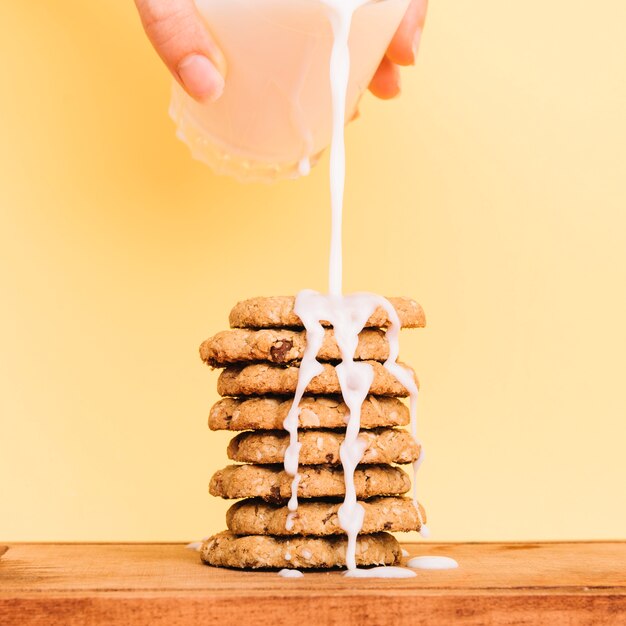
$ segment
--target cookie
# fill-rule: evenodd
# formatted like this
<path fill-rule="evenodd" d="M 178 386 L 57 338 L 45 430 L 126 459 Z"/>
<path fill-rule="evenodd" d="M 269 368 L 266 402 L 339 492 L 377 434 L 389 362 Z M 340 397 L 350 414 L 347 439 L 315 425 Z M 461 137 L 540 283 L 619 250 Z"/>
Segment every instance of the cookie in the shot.
<path fill-rule="evenodd" d="M 273 505 L 258 499 L 238 501 L 227 511 L 226 518 L 228 529 L 233 533 L 239 535 L 274 535 L 278 536 L 297 535 L 312 535 L 319 536 L 345 534 L 339 523 L 338 512 L 341 502 L 319 501 L 302 501 L 291 519 L 293 523 L 288 531 L 286 524 L 289 511 L 286 506 Z M 367 534 L 383 531 L 398 532 L 415 531 L 421 529 L 420 518 L 412 500 L 405 497 L 377 497 L 359 502 L 364 509 L 364 519 L 361 534 Z M 424 510 L 420 507 L 422 518 L 426 522 Z"/>
<path fill-rule="evenodd" d="M 218 401 L 212 408 L 209 415 L 209 427 L 213 430 L 280 430 L 292 404 L 292 399 L 268 397 L 234 398 L 227 397 Z M 349 412 L 347 407 L 340 397 L 324 396 L 304 396 L 300 404 L 299 420 L 298 427 L 302 429 L 317 428 L 345 428 L 347 416 Z M 364 402 L 361 411 L 361 428 L 366 429 L 384 426 L 403 426 L 408 424 L 410 419 L 408 407 L 398 398 L 369 395 Z"/>
<path fill-rule="evenodd" d="M 362 431 L 359 435 L 359 440 L 364 444 L 364 451 L 360 464 L 393 463 L 411 463 L 417 460 L 420 454 L 420 447 L 406 430 L 387 428 Z M 228 458 L 234 461 L 245 463 L 270 464 L 282 463 L 289 443 L 289 433 L 282 431 L 242 432 L 231 440 L 227 449 Z M 299 462 L 305 465 L 340 464 L 340 447 L 346 433 L 327 430 L 312 429 L 299 432 L 298 438 L 301 448 L 299 454 Z"/>
<path fill-rule="evenodd" d="M 287 364 L 301 361 L 306 345 L 306 332 L 283 329 L 265 329 L 261 330 L 233 329 L 227 331 L 223 331 L 204 341 L 200 347 L 200 356 L 210 367 L 221 367 L 236 363 L 265 361 L 278 364 Z M 371 329 L 360 332 L 358 345 L 355 354 L 355 360 L 370 360 L 385 361 L 389 355 L 389 347 L 384 331 Z M 324 340 L 317 356 L 319 361 L 341 361 L 341 354 L 332 329 L 326 329 Z"/>
<path fill-rule="evenodd" d="M 291 296 L 280 296 L 276 297 L 259 297 L 246 300 L 235 305 L 229 316 L 230 328 L 302 328 L 303 324 L 294 311 L 295 298 Z M 422 307 L 412 299 L 403 297 L 388 298 L 398 314 L 402 327 L 408 328 L 425 327 L 425 316 Z M 379 306 L 367 322 L 366 327 L 383 328 L 389 326 L 389 320 L 386 312 Z"/>
<path fill-rule="evenodd" d="M 241 396 L 273 394 L 278 395 L 294 395 L 298 379 L 299 367 L 293 366 L 284 367 L 267 364 L 253 364 L 241 367 L 237 366 L 229 366 L 220 374 L 217 385 L 218 393 L 222 396 Z M 375 361 L 364 361 L 373 367 L 374 377 L 370 390 L 372 394 L 385 396 L 406 397 L 409 393 L 402 384 L 380 363 Z M 311 394 L 337 394 L 341 393 L 338 377 L 333 365 L 325 363 L 321 374 L 313 378 L 306 390 Z M 415 374 L 412 369 L 408 368 L 412 373 L 417 383 Z"/>
<path fill-rule="evenodd" d="M 283 568 L 303 569 L 345 567 L 347 539 L 340 536 L 320 537 L 273 537 L 258 535 L 238 536 L 226 531 L 213 536 L 203 542 L 200 552 L 202 561 L 206 564 L 214 566 L 248 569 L 270 568 L 274 569 Z M 396 539 L 387 533 L 378 533 L 371 535 L 362 535 L 357 539 L 356 554 L 356 562 L 358 566 L 379 565 L 394 565 L 399 563 L 401 558 L 401 549 Z"/>
<path fill-rule="evenodd" d="M 292 477 L 285 472 L 282 465 L 230 465 L 214 474 L 210 482 L 209 491 L 212 495 L 230 499 L 259 497 L 267 501 L 279 503 L 288 500 L 291 495 Z M 408 475 L 398 467 L 383 465 L 372 465 L 365 468 L 357 467 L 354 475 L 356 494 L 359 499 L 382 495 L 393 495 L 406 493 L 410 488 L 410 481 Z M 344 474 L 340 466 L 309 466 L 301 465 L 299 469 L 300 481 L 298 487 L 298 497 L 305 498 L 345 496 Z"/>

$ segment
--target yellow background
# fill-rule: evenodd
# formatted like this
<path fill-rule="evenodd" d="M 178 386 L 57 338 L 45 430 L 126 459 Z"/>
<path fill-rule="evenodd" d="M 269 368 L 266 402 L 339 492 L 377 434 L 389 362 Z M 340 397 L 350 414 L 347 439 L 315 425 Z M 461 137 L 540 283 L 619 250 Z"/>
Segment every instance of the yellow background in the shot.
<path fill-rule="evenodd" d="M 361 118 L 349 127 L 345 235 L 345 288 L 415 296 L 427 310 L 429 327 L 404 336 L 403 358 L 414 364 L 421 377 L 420 430 L 427 452 L 419 486 L 436 540 L 624 538 L 626 515 L 624 446 L 626 439 L 626 113 L 626 3 L 620 0 L 592 4 L 562 0 L 518 2 L 433 0 L 417 67 L 403 72 L 404 94 L 389 104 L 365 97 Z M 213 175 L 176 140 L 167 113 L 170 79 L 143 35 L 131 1 L 37 0 L 0 3 L 0 57 L 3 66 L 0 105 L 0 538 L 7 540 L 190 540 L 224 528 L 225 502 L 207 496 L 209 474 L 226 463 L 227 435 L 210 433 L 205 423 L 218 376 L 198 361 L 199 341 L 225 327 L 232 303 L 253 295 L 293 293 L 305 286 L 325 290 L 329 220 L 327 158 L 304 180 L 267 186 L 239 184 Z"/>

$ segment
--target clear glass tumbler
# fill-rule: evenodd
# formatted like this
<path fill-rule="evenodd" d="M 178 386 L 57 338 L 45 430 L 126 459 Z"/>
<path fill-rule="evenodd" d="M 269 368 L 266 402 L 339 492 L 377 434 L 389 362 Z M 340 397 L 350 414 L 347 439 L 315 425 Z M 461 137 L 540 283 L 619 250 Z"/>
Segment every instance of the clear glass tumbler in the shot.
<path fill-rule="evenodd" d="M 332 125 L 329 62 L 333 39 L 328 8 L 321 0 L 196 0 L 197 6 L 225 56 L 227 67 L 224 92 L 216 102 L 200 104 L 188 96 L 178 84 L 174 83 L 170 114 L 177 127 L 177 136 L 188 145 L 194 157 L 206 163 L 219 173 L 233 176 L 237 179 L 271 181 L 283 178 L 294 178 L 306 171 L 308 163 L 314 164 L 320 154 L 330 143 Z M 409 0 L 371 0 L 357 9 L 353 17 L 349 41 L 351 67 L 346 104 L 346 119 L 350 120 L 408 6 Z"/>

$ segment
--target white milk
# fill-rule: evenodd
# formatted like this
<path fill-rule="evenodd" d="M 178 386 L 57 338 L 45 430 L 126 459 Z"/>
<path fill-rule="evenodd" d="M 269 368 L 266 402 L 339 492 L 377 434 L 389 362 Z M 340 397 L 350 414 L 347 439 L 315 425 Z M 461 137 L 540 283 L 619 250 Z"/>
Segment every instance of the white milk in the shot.
<path fill-rule="evenodd" d="M 411 559 L 407 562 L 407 566 L 415 569 L 438 570 L 454 569 L 458 567 L 458 562 L 450 557 L 442 556 L 419 556 Z"/>
<path fill-rule="evenodd" d="M 344 574 L 346 577 L 363 578 L 411 578 L 416 576 L 416 573 L 409 569 L 393 566 L 382 566 L 366 569 L 350 569 Z"/>
<path fill-rule="evenodd" d="M 216 102 L 200 104 L 188 96 L 178 84 L 174 84 L 170 113 L 177 126 L 177 135 L 189 146 L 194 157 L 208 164 L 217 171 L 244 180 L 267 180 L 305 175 L 331 141 L 332 123 L 328 66 L 333 40 L 328 9 L 321 0 L 196 0 L 197 5 L 226 59 L 227 67 L 224 92 Z M 355 112 L 361 95 L 367 87 L 408 5 L 409 0 L 379 0 L 369 2 L 354 14 L 350 39 L 350 51 L 353 65 L 346 95 L 345 112 L 349 121 Z"/>
<path fill-rule="evenodd" d="M 329 16 L 334 36 L 330 62 L 330 76 L 333 126 L 330 165 L 330 175 L 332 222 L 328 296 L 309 290 L 301 291 L 296 298 L 295 311 L 302 321 L 307 333 L 307 344 L 300 367 L 297 389 L 291 408 L 283 424 L 290 435 L 290 443 L 285 454 L 285 470 L 293 477 L 288 519 L 286 525 L 288 531 L 293 525 L 292 515 L 298 508 L 297 488 L 299 483 L 298 462 L 300 447 L 298 440 L 298 417 L 300 400 L 311 380 L 322 371 L 322 367 L 316 358 L 324 336 L 323 320 L 331 323 L 343 360 L 336 368 L 343 398 L 349 409 L 349 414 L 344 441 L 339 449 L 345 482 L 345 499 L 338 512 L 340 526 L 347 534 L 346 564 L 349 576 L 394 578 L 411 577 L 415 573 L 403 568 L 387 567 L 359 570 L 356 566 L 356 547 L 358 534 L 363 526 L 364 510 L 357 500 L 354 481 L 354 472 L 363 455 L 364 443 L 359 439 L 360 421 L 362 404 L 369 392 L 373 378 L 373 370 L 369 364 L 354 360 L 359 335 L 376 309 L 381 306 L 386 312 L 390 322 L 387 332 L 389 344 L 389 357 L 384 366 L 410 391 L 412 432 L 416 435 L 417 386 L 411 373 L 398 363 L 400 322 L 394 307 L 383 296 L 367 293 L 342 295 L 342 250 L 341 241 L 345 162 L 344 133 L 346 102 L 351 72 L 348 42 L 352 20 L 357 10 L 366 0 L 321 0 L 329 9 Z"/>
<path fill-rule="evenodd" d="M 296 569 L 281 569 L 278 573 L 278 575 L 284 578 L 299 578 L 303 577 L 303 573 L 300 571 Z"/>

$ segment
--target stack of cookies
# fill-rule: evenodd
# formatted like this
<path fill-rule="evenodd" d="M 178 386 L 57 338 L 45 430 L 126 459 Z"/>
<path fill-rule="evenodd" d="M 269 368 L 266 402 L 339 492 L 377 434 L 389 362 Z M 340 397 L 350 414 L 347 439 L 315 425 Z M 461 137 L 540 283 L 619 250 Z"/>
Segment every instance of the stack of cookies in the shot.
<path fill-rule="evenodd" d="M 345 567 L 347 538 L 338 521 L 338 510 L 345 494 L 344 478 L 339 454 L 348 416 L 334 367 L 341 359 L 332 329 L 328 327 L 318 358 L 325 370 L 310 383 L 300 405 L 299 418 L 300 465 L 298 490 L 299 506 L 289 525 L 287 502 L 291 494 L 292 477 L 283 470 L 284 455 L 290 439 L 282 424 L 291 406 L 307 336 L 294 311 L 294 297 L 272 297 L 247 300 L 236 305 L 230 315 L 230 328 L 201 343 L 201 359 L 213 368 L 224 368 L 218 380 L 218 392 L 223 398 L 210 410 L 209 425 L 212 430 L 242 431 L 229 442 L 227 454 L 234 463 L 216 472 L 209 483 L 211 495 L 238 500 L 226 513 L 227 530 L 207 539 L 201 547 L 202 560 L 209 565 L 242 568 L 320 568 Z M 355 359 L 370 362 L 374 371 L 373 384 L 361 410 L 361 435 L 366 449 L 354 476 L 357 496 L 366 513 L 357 545 L 356 561 L 358 566 L 399 564 L 401 554 L 399 543 L 387 532 L 420 530 L 420 516 L 409 496 L 410 478 L 398 465 L 416 462 L 421 450 L 405 427 L 409 422 L 409 409 L 400 399 L 409 393 L 382 365 L 389 353 L 385 330 L 389 322 L 385 311 L 377 309 L 360 335 Z M 420 305 L 408 298 L 390 298 L 403 327 L 421 327 L 426 323 Z"/>

